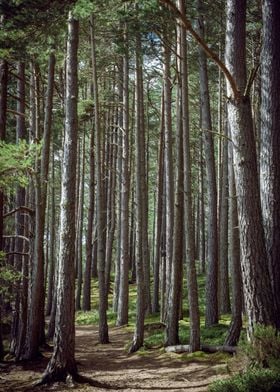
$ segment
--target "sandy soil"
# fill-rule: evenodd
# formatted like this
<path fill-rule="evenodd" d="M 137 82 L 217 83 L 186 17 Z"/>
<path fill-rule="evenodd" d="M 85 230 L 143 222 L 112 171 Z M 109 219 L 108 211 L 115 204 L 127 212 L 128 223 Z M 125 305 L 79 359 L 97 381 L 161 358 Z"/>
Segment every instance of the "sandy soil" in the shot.
<path fill-rule="evenodd" d="M 11 364 L 0 368 L 0 392 L 55 391 L 62 392 L 72 390 L 79 392 L 104 391 L 151 391 L 155 392 L 164 391 L 176 392 L 180 391 L 195 392 L 207 391 L 207 386 L 214 380 L 225 377 L 226 369 L 226 364 L 216 364 L 210 360 L 206 362 L 184 362 L 179 354 L 168 354 L 158 350 L 151 350 L 147 353 L 128 355 L 124 348 L 132 336 L 123 328 L 110 328 L 110 344 L 106 345 L 97 344 L 98 336 L 97 328 L 92 326 L 79 326 L 76 330 L 76 357 L 80 374 L 90 379 L 87 383 L 70 386 L 61 383 L 37 388 L 31 386 L 33 382 L 39 379 L 46 366 L 50 353 L 45 353 L 43 358 L 31 363 Z"/>

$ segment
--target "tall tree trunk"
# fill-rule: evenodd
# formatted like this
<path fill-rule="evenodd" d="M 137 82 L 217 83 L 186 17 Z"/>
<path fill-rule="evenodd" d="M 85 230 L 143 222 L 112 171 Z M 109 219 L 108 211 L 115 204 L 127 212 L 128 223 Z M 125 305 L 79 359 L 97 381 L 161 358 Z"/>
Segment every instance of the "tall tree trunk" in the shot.
<path fill-rule="evenodd" d="M 241 246 L 241 263 L 245 303 L 248 319 L 248 326 L 249 334 L 252 335 L 255 323 L 275 325 L 275 311 L 269 273 L 261 211 L 261 206 L 256 155 L 256 148 L 253 129 L 250 100 L 246 86 L 245 41 L 246 33 L 245 29 L 246 15 L 246 0 L 227 0 L 226 54 L 226 64 L 236 83 L 235 92 L 227 80 L 228 110 L 229 127 L 234 148 L 233 153 L 234 171 L 236 184 Z"/>
<path fill-rule="evenodd" d="M 88 205 L 87 224 L 86 247 L 86 256 L 84 272 L 83 285 L 83 302 L 82 307 L 84 311 L 89 311 L 91 308 L 91 271 L 93 252 L 93 226 L 95 203 L 95 188 L 94 183 L 95 175 L 94 158 L 95 160 L 94 149 L 94 127 L 92 126 L 90 137 L 89 167 L 89 188 Z"/>
<path fill-rule="evenodd" d="M 15 310 L 13 313 L 13 317 L 11 331 L 10 352 L 15 355 L 16 359 L 20 358 L 23 348 L 23 332 L 26 331 L 25 319 L 23 318 L 21 313 L 22 309 L 23 293 L 21 287 L 24 279 L 24 275 L 19 281 L 15 283 L 16 287 L 15 294 Z M 18 94 L 17 107 L 17 111 L 24 115 L 25 111 L 25 63 L 18 63 L 18 75 L 17 88 Z M 19 255 L 24 252 L 24 244 L 22 239 L 16 237 L 15 242 L 15 251 L 18 255 L 15 255 L 14 266 L 19 273 L 21 273 L 24 261 L 23 256 Z M 17 116 L 16 131 L 17 142 L 26 139 L 25 116 Z M 16 233 L 17 236 L 24 236 L 25 232 L 25 220 L 23 211 L 17 212 L 15 217 Z M 25 205 L 25 188 L 18 187 L 16 195 L 16 207 L 21 207 Z"/>
<path fill-rule="evenodd" d="M 159 301 L 160 275 L 161 244 L 162 229 L 163 213 L 163 177 L 164 169 L 163 171 L 164 160 L 163 162 L 164 156 L 164 111 L 163 106 L 164 98 L 164 94 L 162 91 L 161 108 L 161 115 L 160 132 L 158 152 L 158 167 L 157 180 L 156 203 L 155 215 L 156 223 L 155 221 L 154 259 L 153 263 L 154 269 L 154 276 L 153 295 L 152 310 L 154 314 L 160 311 Z"/>
<path fill-rule="evenodd" d="M 176 148 L 177 153 L 176 176 L 175 203 L 174 225 L 173 238 L 172 242 L 173 250 L 170 280 L 170 287 L 168 299 L 166 330 L 166 345 L 175 345 L 179 343 L 179 318 L 182 292 L 181 288 L 183 267 L 184 249 L 183 243 L 184 239 L 184 167 L 182 122 L 181 93 L 181 81 L 180 68 L 177 92 L 177 126 L 176 135 L 177 139 Z M 178 55 L 180 55 L 180 28 L 178 25 Z"/>
<path fill-rule="evenodd" d="M 279 90 L 280 82 L 280 53 L 279 49 L 280 31 L 280 11 L 279 2 L 275 0 L 263 0 L 263 43 L 261 61 L 261 134 L 260 157 L 260 170 L 261 186 L 262 208 L 268 260 L 273 293 L 276 309 L 276 318 L 277 328 L 280 329 L 280 293 L 279 289 L 280 285 L 280 138 L 279 134 L 280 114 Z"/>
<path fill-rule="evenodd" d="M 93 80 L 93 87 L 95 107 L 95 121 L 96 143 L 96 170 L 97 192 L 96 200 L 97 206 L 97 230 L 98 236 L 97 240 L 98 252 L 97 256 L 98 262 L 99 299 L 99 339 L 100 343 L 104 344 L 109 342 L 107 319 L 107 294 L 105 278 L 105 265 L 106 233 L 106 218 L 104 184 L 102 165 L 102 135 L 100 123 L 98 87 L 96 63 L 95 31 L 94 30 L 94 17 L 92 14 L 90 22 L 92 66 Z"/>
<path fill-rule="evenodd" d="M 174 193 L 173 152 L 172 131 L 171 96 L 172 92 L 171 85 L 171 72 L 170 68 L 171 54 L 169 35 L 165 32 L 163 39 L 164 43 L 163 48 L 163 73 L 164 95 L 164 158 L 165 168 L 164 172 L 165 176 L 166 196 L 166 251 L 166 301 L 168 305 L 170 291 L 173 249 L 173 236 L 174 214 Z M 168 312 L 170 306 L 166 305 L 166 311 Z M 167 313 L 166 317 L 169 317 Z"/>
<path fill-rule="evenodd" d="M 123 127 L 121 137 L 122 144 L 121 151 L 122 156 L 121 157 L 122 162 L 121 169 L 121 178 L 120 225 L 120 285 L 118 307 L 117 325 L 123 325 L 128 323 L 128 294 L 129 264 L 129 193 L 130 183 L 129 160 L 129 57 L 128 50 L 126 50 L 123 60 L 123 83 L 122 87 L 123 109 L 123 113 L 122 117 L 123 121 Z M 124 35 L 124 43 L 128 45 L 127 26 L 125 26 Z"/>
<path fill-rule="evenodd" d="M 180 26 L 181 44 L 180 61 L 182 89 L 182 119 L 183 135 L 184 157 L 184 211 L 185 225 L 186 247 L 187 269 L 188 294 L 190 318 L 190 351 L 196 351 L 200 349 L 200 320 L 198 298 L 198 293 L 196 272 L 195 259 L 195 245 L 192 208 L 192 187 L 191 170 L 192 164 L 191 160 L 190 143 L 189 115 L 188 100 L 188 79 L 187 56 L 187 49 L 186 32 L 183 26 Z M 186 11 L 185 8 L 184 0 L 178 0 L 178 5 L 181 12 L 184 16 Z"/>
<path fill-rule="evenodd" d="M 214 149 L 214 145 L 212 133 L 212 126 L 209 93 L 208 82 L 207 61 L 205 53 L 202 48 L 199 48 L 199 65 L 200 87 L 201 121 L 201 127 L 203 134 L 205 157 L 206 164 L 208 199 L 208 228 L 207 232 L 208 244 L 208 262 L 206 286 L 206 304 L 205 323 L 207 327 L 218 323 L 218 240 L 217 217 L 217 194 L 216 175 Z M 202 39 L 204 36 L 204 25 L 202 3 L 198 0 L 198 10 L 199 14 L 198 25 L 198 32 Z"/>
<path fill-rule="evenodd" d="M 230 228 L 229 233 L 229 251 L 231 262 L 232 299 L 232 317 L 231 322 L 227 336 L 225 340 L 225 344 L 234 346 L 237 345 L 240 336 L 242 325 L 242 305 L 243 301 L 241 269 L 240 262 L 240 250 L 239 227 L 238 221 L 237 200 L 233 168 L 232 153 L 232 147 L 230 144 L 229 149 L 229 196 L 230 194 L 229 203 L 229 224 Z"/>
<path fill-rule="evenodd" d="M 35 188 L 35 230 L 34 253 L 34 260 L 32 276 L 31 299 L 28 320 L 28 332 L 26 338 L 26 348 L 23 357 L 27 359 L 35 358 L 38 354 L 40 345 L 42 341 L 42 337 L 41 333 L 44 329 L 44 251 L 43 247 L 44 241 L 45 216 L 49 165 L 50 146 L 51 138 L 52 116 L 54 81 L 55 59 L 54 52 L 49 55 L 48 78 L 48 83 L 46 97 L 43 142 L 41 164 L 39 162 L 39 158 L 37 158 L 37 172 Z M 38 141 L 40 137 L 40 114 L 39 106 L 40 101 L 39 92 L 39 81 L 38 83 L 39 74 L 36 66 L 35 77 L 35 82 L 36 88 L 35 92 L 36 110 L 36 136 Z"/>
<path fill-rule="evenodd" d="M 49 199 L 50 219 L 50 235 L 49 252 L 48 275 L 47 303 L 46 304 L 46 316 L 50 316 L 52 307 L 53 299 L 54 285 L 55 271 L 56 260 L 55 253 L 55 235 L 56 231 L 55 229 L 56 225 L 55 202 L 55 185 L 54 150 L 54 143 L 52 143 L 52 148 L 51 171 L 50 195 Z"/>
<path fill-rule="evenodd" d="M 83 266 L 83 233 L 84 211 L 84 194 L 85 172 L 85 131 L 84 129 L 82 144 L 81 153 L 82 157 L 81 168 L 81 177 L 79 189 L 79 196 L 78 198 L 79 202 L 78 217 L 79 223 L 77 226 L 77 253 L 76 251 L 77 257 L 77 265 L 78 267 L 76 291 L 75 306 L 76 310 L 81 310 L 81 294 L 82 288 Z"/>
<path fill-rule="evenodd" d="M 5 140 L 6 132 L 6 125 L 7 103 L 8 76 L 8 63 L 4 60 L 0 60 L 0 140 Z M 0 252 L 4 251 L 3 244 L 3 219 L 4 197 L 3 193 L 0 189 Z M 2 338 L 2 328 L 1 313 L 2 301 L 0 295 L 0 359 L 2 359 L 4 352 Z"/>
<path fill-rule="evenodd" d="M 222 143 L 223 148 L 222 161 L 222 169 L 221 180 L 222 184 L 220 204 L 219 227 L 219 310 L 220 314 L 230 313 L 231 309 L 230 304 L 229 285 L 228 262 L 228 199 L 229 195 L 228 186 L 228 152 L 227 129 L 227 124 L 224 130 L 224 139 Z"/>
<path fill-rule="evenodd" d="M 68 24 L 67 56 L 66 63 L 66 79 L 65 124 L 65 138 L 62 171 L 62 176 L 60 226 L 60 241 L 58 274 L 57 291 L 57 305 L 54 344 L 54 351 L 43 376 L 42 382 L 50 382 L 58 380 L 65 381 L 68 376 L 72 377 L 76 377 L 77 373 L 77 368 L 74 356 L 75 350 L 75 326 L 74 322 L 75 310 L 75 226 L 75 196 L 77 149 L 78 134 L 77 111 L 78 87 L 78 61 L 77 56 L 79 23 L 70 14 Z"/>
<path fill-rule="evenodd" d="M 143 87 L 142 82 L 142 64 L 141 37 L 139 32 L 136 32 L 136 50 L 135 101 L 136 122 L 135 125 L 135 153 L 136 157 L 135 162 L 135 198 L 136 206 L 135 210 L 136 220 L 136 268 L 137 290 L 136 321 L 134 335 L 132 344 L 130 348 L 130 352 L 135 352 L 143 345 L 144 337 L 144 324 L 146 305 L 146 293 L 144 269 L 145 269 L 144 260 L 148 253 L 146 247 L 144 233 L 145 226 L 144 221 L 145 217 L 144 216 L 147 212 L 145 206 L 146 191 L 145 164 L 146 159 L 145 154 L 145 138 L 144 133 L 142 91 Z"/>

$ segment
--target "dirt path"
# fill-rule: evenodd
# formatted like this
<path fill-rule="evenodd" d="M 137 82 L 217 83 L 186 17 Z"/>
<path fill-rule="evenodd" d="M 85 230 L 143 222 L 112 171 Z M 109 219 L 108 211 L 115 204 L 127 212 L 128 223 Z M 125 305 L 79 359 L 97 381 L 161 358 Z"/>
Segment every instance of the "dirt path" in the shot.
<path fill-rule="evenodd" d="M 192 391 L 196 392 L 207 391 L 207 386 L 216 379 L 224 376 L 226 364 L 214 364 L 210 361 L 196 362 L 184 362 L 177 354 L 169 354 L 153 350 L 148 353 L 128 355 L 123 346 L 132 338 L 124 328 L 111 328 L 110 333 L 110 344 L 106 345 L 97 344 L 98 335 L 96 327 L 88 326 L 79 326 L 76 330 L 76 357 L 80 374 L 89 378 L 92 382 L 78 385 L 71 389 L 78 392 L 109 391 L 124 391 L 128 392 L 139 391 L 151 391 L 155 392 L 166 391 L 172 392 L 185 391 Z M 0 392 L 6 392 L 33 391 L 35 389 L 27 386 L 40 377 L 47 363 L 50 353 L 45 353 L 45 358 L 32 363 L 15 365 L 0 369 Z M 36 391 L 70 391 L 63 383 L 51 386 L 36 388 Z"/>

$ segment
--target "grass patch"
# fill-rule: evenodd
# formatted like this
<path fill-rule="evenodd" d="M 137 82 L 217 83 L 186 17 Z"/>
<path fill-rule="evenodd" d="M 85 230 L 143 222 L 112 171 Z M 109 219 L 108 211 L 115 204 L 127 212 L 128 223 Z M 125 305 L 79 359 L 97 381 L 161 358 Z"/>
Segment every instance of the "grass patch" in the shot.
<path fill-rule="evenodd" d="M 267 392 L 280 391 L 280 373 L 269 369 L 251 369 L 242 374 L 235 375 L 229 379 L 225 380 L 220 380 L 213 383 L 209 388 L 209 392 Z"/>

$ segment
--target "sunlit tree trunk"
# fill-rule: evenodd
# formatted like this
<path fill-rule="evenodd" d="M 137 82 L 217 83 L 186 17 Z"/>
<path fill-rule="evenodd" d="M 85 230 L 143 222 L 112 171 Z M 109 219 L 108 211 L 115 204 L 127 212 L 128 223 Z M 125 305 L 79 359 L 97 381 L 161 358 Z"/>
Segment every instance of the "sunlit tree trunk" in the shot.
<path fill-rule="evenodd" d="M 127 324 L 128 320 L 128 292 L 129 264 L 129 196 L 130 182 L 129 159 L 129 61 L 128 50 L 126 50 L 123 60 L 123 83 L 122 87 L 123 109 L 123 113 L 122 117 L 123 121 L 123 128 L 121 131 L 121 139 L 122 143 L 121 148 L 121 158 L 122 162 L 121 169 L 121 178 L 120 225 L 120 285 L 118 307 L 117 325 Z M 124 42 L 128 44 L 127 29 L 125 25 L 124 38 Z"/>
<path fill-rule="evenodd" d="M 43 375 L 42 382 L 50 382 L 60 380 L 65 381 L 67 377 L 75 378 L 77 374 L 77 369 L 74 356 L 75 352 L 75 326 L 74 322 L 75 310 L 75 219 L 76 171 L 78 132 L 77 113 L 78 85 L 77 65 L 78 65 L 77 53 L 78 47 L 78 41 L 79 23 L 70 14 L 68 24 L 67 56 L 66 63 L 66 89 L 65 112 L 65 135 L 63 157 L 61 188 L 60 223 L 60 240 L 59 259 L 57 287 L 57 304 L 54 343 L 54 350 L 51 358 Z"/>
<path fill-rule="evenodd" d="M 250 335 L 252 334 L 256 323 L 275 325 L 275 311 L 268 266 L 261 212 L 261 206 L 256 155 L 256 146 L 254 137 L 250 99 L 246 87 L 246 66 L 245 61 L 246 57 L 245 44 L 246 0 L 227 0 L 226 47 L 226 64 L 235 80 L 237 88 L 235 93 L 227 82 L 228 108 L 228 117 L 233 147 L 233 157 L 236 186 L 241 248 L 241 264 L 246 311 L 248 316 L 248 330 Z"/>

